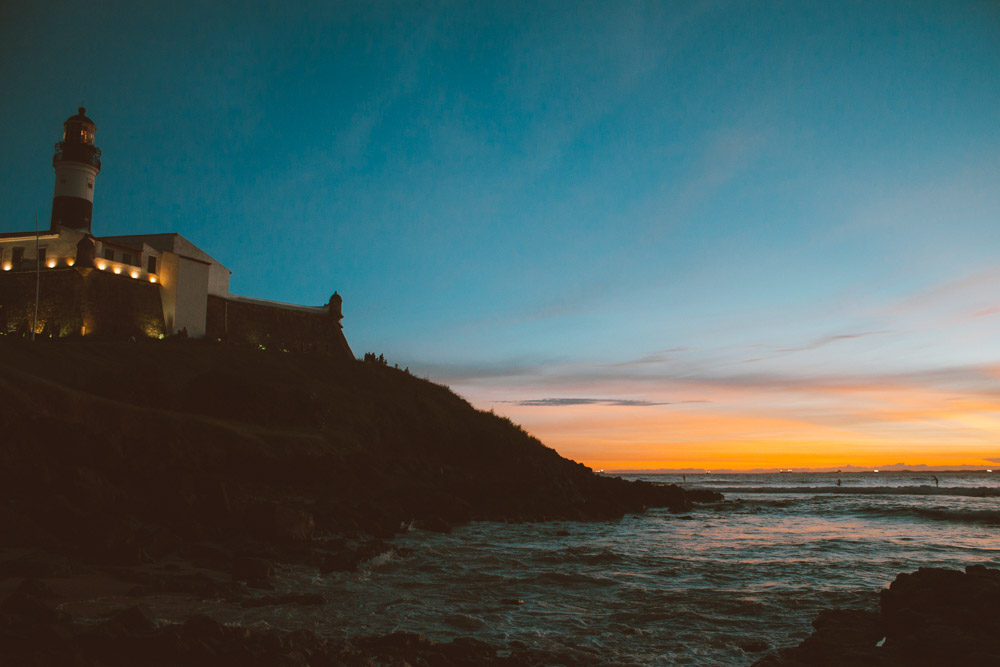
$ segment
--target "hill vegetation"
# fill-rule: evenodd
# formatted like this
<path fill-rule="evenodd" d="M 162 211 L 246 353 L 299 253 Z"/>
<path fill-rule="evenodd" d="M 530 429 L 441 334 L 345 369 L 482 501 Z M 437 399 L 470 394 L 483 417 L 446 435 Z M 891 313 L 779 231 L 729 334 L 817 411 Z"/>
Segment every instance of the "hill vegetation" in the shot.
<path fill-rule="evenodd" d="M 684 490 L 595 475 L 589 468 L 563 458 L 504 417 L 477 410 L 446 388 L 381 363 L 232 347 L 197 341 L 122 343 L 88 341 L 28 342 L 0 338 L 0 482 L 5 490 L 0 511 L 0 546 L 46 545 L 97 561 L 143 562 L 207 540 L 231 550 L 283 549 L 284 558 L 318 536 L 387 535 L 411 525 L 438 530 L 469 520 L 609 519 L 656 505 L 685 510 L 691 503 Z"/>

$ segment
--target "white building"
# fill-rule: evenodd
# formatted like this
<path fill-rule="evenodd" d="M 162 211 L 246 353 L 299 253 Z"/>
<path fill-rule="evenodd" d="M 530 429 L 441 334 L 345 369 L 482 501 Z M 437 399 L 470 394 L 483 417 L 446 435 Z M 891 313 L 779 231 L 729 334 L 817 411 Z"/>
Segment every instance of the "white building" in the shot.
<path fill-rule="evenodd" d="M 62 141 L 56 144 L 53 165 L 56 179 L 49 230 L 0 234 L 0 334 L 32 332 L 54 336 L 85 335 L 143 335 L 152 337 L 182 333 L 197 338 L 208 336 L 232 343 L 287 350 L 312 351 L 354 359 L 340 325 L 342 298 L 335 292 L 326 305 L 312 306 L 278 303 L 229 294 L 230 270 L 178 233 L 165 233 L 98 237 L 91 232 L 95 180 L 101 169 L 101 151 L 94 145 L 96 126 L 81 107 L 78 114 L 65 120 Z"/>
<path fill-rule="evenodd" d="M 159 285 L 167 335 L 185 330 L 192 338 L 205 335 L 208 294 L 229 298 L 230 270 L 179 234 L 173 233 L 103 237 L 92 236 L 91 229 L 94 187 L 100 168 L 101 151 L 94 145 L 96 126 L 81 107 L 76 115 L 65 120 L 62 141 L 57 143 L 53 163 L 56 175 L 50 228 L 40 233 L 24 232 L 0 234 L 0 269 L 7 272 L 44 270 L 86 265 L 130 279 L 146 281 Z"/>

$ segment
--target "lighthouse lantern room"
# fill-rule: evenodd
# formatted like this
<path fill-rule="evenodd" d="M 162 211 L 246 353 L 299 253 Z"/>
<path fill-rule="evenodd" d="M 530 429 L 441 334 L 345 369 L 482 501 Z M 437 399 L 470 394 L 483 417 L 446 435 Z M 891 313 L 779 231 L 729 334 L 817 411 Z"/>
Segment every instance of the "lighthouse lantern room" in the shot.
<path fill-rule="evenodd" d="M 91 229 L 94 187 L 97 175 L 101 168 L 101 150 L 94 145 L 96 129 L 95 123 L 85 115 L 85 108 L 79 107 L 78 113 L 65 121 L 62 140 L 56 144 L 53 165 L 56 174 L 51 220 L 51 231 L 56 232 L 58 225 L 89 233 Z"/>

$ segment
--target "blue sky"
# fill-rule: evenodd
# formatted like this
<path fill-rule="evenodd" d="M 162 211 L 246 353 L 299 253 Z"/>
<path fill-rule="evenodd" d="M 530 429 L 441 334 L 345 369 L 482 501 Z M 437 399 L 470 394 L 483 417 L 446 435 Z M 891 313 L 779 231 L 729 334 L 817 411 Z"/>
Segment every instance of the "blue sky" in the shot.
<path fill-rule="evenodd" d="M 374 351 L 458 390 L 476 404 L 510 414 L 565 453 L 577 454 L 563 399 L 645 402 L 659 417 L 662 460 L 672 460 L 671 405 L 703 405 L 708 414 L 779 415 L 805 425 L 854 422 L 857 411 L 841 395 L 774 392 L 776 387 L 906 382 L 958 401 L 993 396 L 1000 357 L 1000 223 L 1000 4 L 987 2 L 769 2 L 185 3 L 5 3 L 0 10 L 0 74 L 5 94 L 0 112 L 8 157 L 2 167 L 0 232 L 32 228 L 34 212 L 48 221 L 52 189 L 51 153 L 64 121 L 82 102 L 97 124 L 104 165 L 95 189 L 94 233 L 180 232 L 232 269 L 235 293 L 298 303 L 324 304 L 335 288 L 344 296 L 345 332 L 356 352 Z M 923 422 L 909 427 L 943 443 L 948 429 Z M 861 432 L 875 452 L 887 424 Z M 983 444 L 1000 433 L 992 427 L 978 427 Z M 619 437 L 595 426 L 593 442 Z"/>

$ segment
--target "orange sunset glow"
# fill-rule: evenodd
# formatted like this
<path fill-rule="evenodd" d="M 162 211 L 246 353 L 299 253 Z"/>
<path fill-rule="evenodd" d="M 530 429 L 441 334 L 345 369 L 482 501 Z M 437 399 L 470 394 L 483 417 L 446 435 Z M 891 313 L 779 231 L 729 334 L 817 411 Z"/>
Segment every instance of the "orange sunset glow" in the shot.
<path fill-rule="evenodd" d="M 965 466 L 989 467 L 1000 460 L 1000 396 L 883 379 L 865 384 L 849 382 L 794 386 L 683 384 L 664 390 L 642 392 L 642 399 L 582 399 L 542 402 L 507 400 L 507 391 L 462 386 L 457 389 L 478 405 L 485 405 L 507 416 L 561 454 L 599 470 L 676 468 L 710 469 L 836 468 L 844 466 L 880 467 L 896 464 L 942 468 Z"/>

